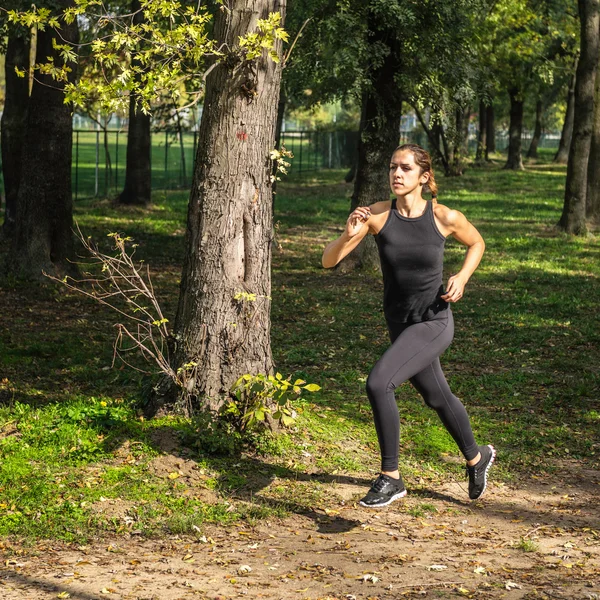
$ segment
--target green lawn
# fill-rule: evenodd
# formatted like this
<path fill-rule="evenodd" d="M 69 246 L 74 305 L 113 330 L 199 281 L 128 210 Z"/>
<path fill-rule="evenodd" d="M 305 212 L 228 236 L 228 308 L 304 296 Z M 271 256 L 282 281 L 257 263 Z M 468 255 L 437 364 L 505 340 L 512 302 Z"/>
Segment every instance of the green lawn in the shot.
<path fill-rule="evenodd" d="M 260 442 L 258 451 L 219 457 L 210 450 L 227 446 L 199 424 L 174 417 L 144 421 L 136 411 L 145 377 L 119 364 L 111 368 L 114 317 L 101 308 L 52 286 L 32 291 L 17 282 L 4 282 L 0 295 L 4 317 L 0 337 L 0 534 L 81 539 L 101 532 L 190 532 L 208 522 L 225 523 L 327 507 L 330 501 L 322 483 L 346 474 L 366 483 L 379 468 L 378 449 L 363 381 L 388 344 L 381 309 L 381 281 L 376 273 L 341 274 L 320 268 L 322 246 L 337 235 L 347 216 L 351 186 L 343 183 L 343 170 L 297 175 L 279 185 L 275 203 L 278 244 L 273 260 L 273 351 L 278 371 L 318 383 L 323 389 L 306 399 L 294 430 Z M 503 172 L 499 163 L 486 169 L 469 169 L 462 178 L 440 178 L 440 202 L 463 211 L 484 235 L 487 252 L 462 301 L 455 306 L 456 340 L 441 360 L 452 388 L 467 406 L 479 442 L 496 444 L 500 457 L 493 477 L 509 481 L 532 472 L 550 472 L 567 457 L 598 465 L 600 453 L 599 347 L 600 237 L 573 238 L 556 232 L 553 227 L 560 216 L 565 168 L 542 162 L 530 164 L 525 172 Z M 133 236 L 139 244 L 138 255 L 150 264 L 166 316 L 174 318 L 183 248 L 187 196 L 182 192 L 160 192 L 149 209 L 117 207 L 106 201 L 83 200 L 76 205 L 76 218 L 83 231 L 106 245 L 106 234 L 115 230 Z M 452 478 L 463 478 L 462 464 L 451 460 L 458 454 L 449 435 L 407 384 L 398 390 L 401 424 L 401 469 L 409 487 L 430 489 Z M 446 273 L 458 269 L 464 250 L 456 243 L 447 243 Z M 128 517 L 109 515 L 98 508 L 117 497 Z"/>

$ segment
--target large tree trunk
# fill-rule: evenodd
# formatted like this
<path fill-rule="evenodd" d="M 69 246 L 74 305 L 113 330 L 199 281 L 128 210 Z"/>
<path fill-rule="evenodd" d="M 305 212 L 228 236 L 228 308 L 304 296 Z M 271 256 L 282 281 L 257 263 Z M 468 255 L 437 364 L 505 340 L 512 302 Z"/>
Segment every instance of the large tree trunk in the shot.
<path fill-rule="evenodd" d="M 569 87 L 567 101 L 567 107 L 558 150 L 554 158 L 554 162 L 561 164 L 567 164 L 569 155 L 573 132 L 575 101 L 575 91 L 576 75 L 573 73 Z"/>
<path fill-rule="evenodd" d="M 477 146 L 475 161 L 475 165 L 482 165 L 486 159 L 487 153 L 487 107 L 482 99 L 479 104 L 479 126 Z"/>
<path fill-rule="evenodd" d="M 538 99 L 536 103 L 536 117 L 534 131 L 532 139 L 527 153 L 527 157 L 536 159 L 538 155 L 537 151 L 542 132 L 542 127 L 543 105 L 542 100 Z"/>
<path fill-rule="evenodd" d="M 521 141 L 523 121 L 523 109 L 524 103 L 520 95 L 520 90 L 516 88 L 509 89 L 510 103 L 509 145 L 507 161 L 504 167 L 506 169 L 519 170 L 523 170 L 522 155 L 522 141 Z"/>
<path fill-rule="evenodd" d="M 27 77 L 19 77 L 15 71 L 15 67 L 28 74 L 29 68 L 29 60 L 30 44 L 28 36 L 19 36 L 14 34 L 9 36 L 5 59 L 5 101 L 0 125 L 1 137 L 2 167 L 6 201 L 4 221 L 2 231 L 4 236 L 11 237 L 14 231 L 18 193 L 21 170 L 22 151 L 25 126 L 26 112 L 29 99 L 29 82 Z"/>
<path fill-rule="evenodd" d="M 599 44 L 599 0 L 579 0 L 578 5 L 581 24 L 580 42 L 581 46 L 579 62 L 576 75 L 575 98 L 575 111 L 572 142 L 569 154 L 563 212 L 557 227 L 567 232 L 578 235 L 586 233 L 586 195 L 588 166 L 594 117 L 594 100 Z"/>
<path fill-rule="evenodd" d="M 64 103 L 63 83 L 55 81 L 49 76 L 38 72 L 34 81 L 28 106 L 23 146 L 21 176 L 19 187 L 14 238 L 8 257 L 8 270 L 19 277 L 38 278 L 42 276 L 42 271 L 57 274 L 71 273 L 75 271 L 72 260 L 73 256 L 71 170 L 72 138 L 72 122 L 71 107 Z M 38 31 L 36 63 L 46 63 L 50 56 L 57 65 L 63 62 L 53 43 L 78 43 L 77 21 L 71 24 L 61 23 L 60 34 L 48 27 L 43 31 Z M 61 10 L 72 5 L 71 0 L 64 0 L 56 7 Z M 77 69 L 71 64 L 72 71 L 69 79 L 74 81 Z"/>
<path fill-rule="evenodd" d="M 402 110 L 401 106 L 402 100 L 399 90 L 394 78 L 399 71 L 398 52 L 392 47 L 382 64 L 372 75 L 373 86 L 363 94 L 358 149 L 358 161 L 353 194 L 351 200 L 350 213 L 358 206 L 365 206 L 389 198 L 389 161 L 395 149 L 398 145 Z M 358 268 L 380 269 L 380 264 L 377 249 L 373 237 L 368 235 L 352 253 L 342 260 L 338 268 L 342 273 Z M 375 33 L 373 41 L 377 41 L 379 33 Z"/>
<path fill-rule="evenodd" d="M 271 160 L 269 155 L 274 145 L 281 70 L 266 54 L 250 63 L 233 51 L 229 58 L 219 63 L 208 76 L 192 187 L 189 204 L 185 255 L 175 329 L 176 348 L 172 361 L 175 368 L 192 363 L 186 388 L 189 394 L 187 406 L 216 410 L 230 393 L 232 385 L 243 374 L 269 373 L 272 369 L 270 334 L 272 216 Z M 217 11 L 213 32 L 221 47 L 236 49 L 239 37 L 256 30 L 257 21 L 272 12 L 285 13 L 285 0 L 232 0 L 227 11 Z M 156 395 L 146 411 L 152 415 L 169 401 L 168 396 Z"/>
<path fill-rule="evenodd" d="M 600 223 L 600 73 L 597 72 L 595 86 L 595 98 L 593 126 L 588 165 L 586 199 L 586 216 L 594 223 Z"/>
<path fill-rule="evenodd" d="M 487 161 L 489 161 L 489 154 L 495 152 L 496 152 L 495 127 L 495 113 L 493 103 L 490 103 L 486 109 L 486 151 L 485 156 Z"/>
<path fill-rule="evenodd" d="M 124 188 L 119 197 L 119 202 L 123 204 L 132 204 L 141 205 L 148 204 L 151 200 L 151 136 L 150 132 L 151 122 L 151 116 L 142 112 L 136 94 L 131 94 L 129 106 L 129 118 L 127 144 L 125 179 Z M 131 12 L 135 13 L 134 24 L 142 23 L 144 19 L 139 0 L 132 0 Z M 133 62 L 139 66 L 139 61 Z"/>

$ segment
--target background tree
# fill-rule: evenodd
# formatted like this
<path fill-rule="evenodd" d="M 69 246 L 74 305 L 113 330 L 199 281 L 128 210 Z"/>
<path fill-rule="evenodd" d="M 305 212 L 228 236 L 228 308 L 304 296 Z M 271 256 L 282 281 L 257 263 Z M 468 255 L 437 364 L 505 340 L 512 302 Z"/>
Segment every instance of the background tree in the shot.
<path fill-rule="evenodd" d="M 581 26 L 580 41 L 580 54 L 576 76 L 573 136 L 569 154 L 563 211 L 558 224 L 559 228 L 569 233 L 580 235 L 587 231 L 586 218 L 586 200 L 588 167 L 594 118 L 594 99 L 600 37 L 599 0 L 578 0 L 578 6 Z"/>
<path fill-rule="evenodd" d="M 12 25 L 8 30 L 5 59 L 5 100 L 0 123 L 3 179 L 5 191 L 5 210 L 2 231 L 4 236 L 11 237 L 14 232 L 17 202 L 21 172 L 22 151 L 27 107 L 29 99 L 29 77 L 19 76 L 17 70 L 22 74 L 29 74 L 30 34 L 23 26 Z"/>
<path fill-rule="evenodd" d="M 138 94 L 134 90 L 129 97 L 129 113 L 127 140 L 126 160 L 124 188 L 119 196 L 119 202 L 123 204 L 134 204 L 141 205 L 148 204 L 151 199 L 151 114 L 143 107 Z M 140 0 L 131 0 L 131 7 L 133 24 L 140 27 L 145 23 L 144 15 L 141 9 Z M 132 66 L 134 76 L 140 84 L 143 80 L 142 76 L 143 68 L 142 62 L 134 55 Z"/>
<path fill-rule="evenodd" d="M 71 47 L 78 43 L 78 31 L 76 23 L 60 22 L 60 35 L 57 29 L 58 22 L 54 21 L 38 30 L 36 60 L 38 64 L 46 63 L 46 67 L 38 69 L 34 79 L 25 124 L 14 236 L 7 264 L 9 270 L 16 275 L 28 277 L 42 277 L 42 271 L 56 273 L 73 271 L 72 208 L 71 175 L 72 125 L 71 107 L 64 102 L 64 89 L 66 84 L 75 80 L 77 71 L 69 66 L 65 72 L 65 79 L 55 80 L 52 74 L 53 70 L 61 70 L 72 57 Z M 57 5 L 62 9 L 72 5 L 70 0 L 62 0 Z"/>

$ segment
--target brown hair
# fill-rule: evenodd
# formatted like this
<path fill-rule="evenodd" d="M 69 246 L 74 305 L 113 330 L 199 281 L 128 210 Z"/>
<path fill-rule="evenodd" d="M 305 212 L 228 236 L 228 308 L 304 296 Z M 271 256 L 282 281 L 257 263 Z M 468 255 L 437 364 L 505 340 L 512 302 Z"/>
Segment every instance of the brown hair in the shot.
<path fill-rule="evenodd" d="M 415 163 L 421 168 L 421 173 L 429 173 L 430 177 L 426 184 L 424 186 L 424 191 L 431 193 L 433 203 L 437 202 L 438 187 L 435 178 L 430 154 L 419 145 L 410 143 L 398 146 L 394 152 L 401 151 L 409 151 L 413 154 Z"/>

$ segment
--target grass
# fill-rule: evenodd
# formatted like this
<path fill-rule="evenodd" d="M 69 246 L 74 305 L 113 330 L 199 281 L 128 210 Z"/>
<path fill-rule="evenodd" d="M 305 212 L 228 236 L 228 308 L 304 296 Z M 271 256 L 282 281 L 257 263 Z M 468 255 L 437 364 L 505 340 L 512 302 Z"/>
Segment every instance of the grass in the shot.
<path fill-rule="evenodd" d="M 378 448 L 363 384 L 370 368 L 388 345 L 381 309 L 381 281 L 376 273 L 339 274 L 321 269 L 320 256 L 324 244 L 335 237 L 346 219 L 351 191 L 340 170 L 299 175 L 279 185 L 275 203 L 279 250 L 273 257 L 273 351 L 278 370 L 319 384 L 323 389 L 300 404 L 301 413 L 294 431 L 260 441 L 259 451 L 226 457 L 211 452 L 224 442 L 211 436 L 202 424 L 173 417 L 144 421 L 135 410 L 145 380 L 140 374 L 112 363 L 113 316 L 95 305 L 50 286 L 31 289 L 17 282 L 5 281 L 0 296 L 4 317 L 0 336 L 0 535 L 77 540 L 104 533 L 199 533 L 204 523 L 252 522 L 265 517 L 332 507 L 331 488 L 341 480 L 367 484 L 378 468 Z M 560 215 L 565 169 L 542 160 L 528 165 L 526 172 L 505 172 L 497 166 L 469 170 L 462 178 L 442 179 L 440 201 L 463 211 L 480 229 L 488 245 L 484 261 L 468 286 L 465 298 L 453 307 L 457 325 L 455 342 L 441 359 L 452 388 L 467 406 L 478 440 L 496 444 L 500 457 L 493 477 L 508 480 L 532 471 L 549 472 L 573 458 L 597 466 L 600 449 L 599 359 L 600 319 L 597 309 L 600 269 L 600 237 L 575 238 L 558 233 L 552 228 Z M 84 232 L 105 243 L 107 232 L 118 231 L 132 235 L 140 245 L 138 255 L 150 264 L 165 314 L 173 319 L 176 308 L 187 200 L 184 192 L 158 192 L 150 209 L 116 207 L 108 201 L 90 199 L 77 203 L 75 217 Z M 405 384 L 397 391 L 401 420 L 401 470 L 408 487 L 425 489 L 424 502 L 411 509 L 417 517 L 432 511 L 425 492 L 452 478 L 465 477 L 453 441 L 411 387 Z M 446 273 L 458 269 L 464 251 L 456 242 L 447 243 Z"/>

